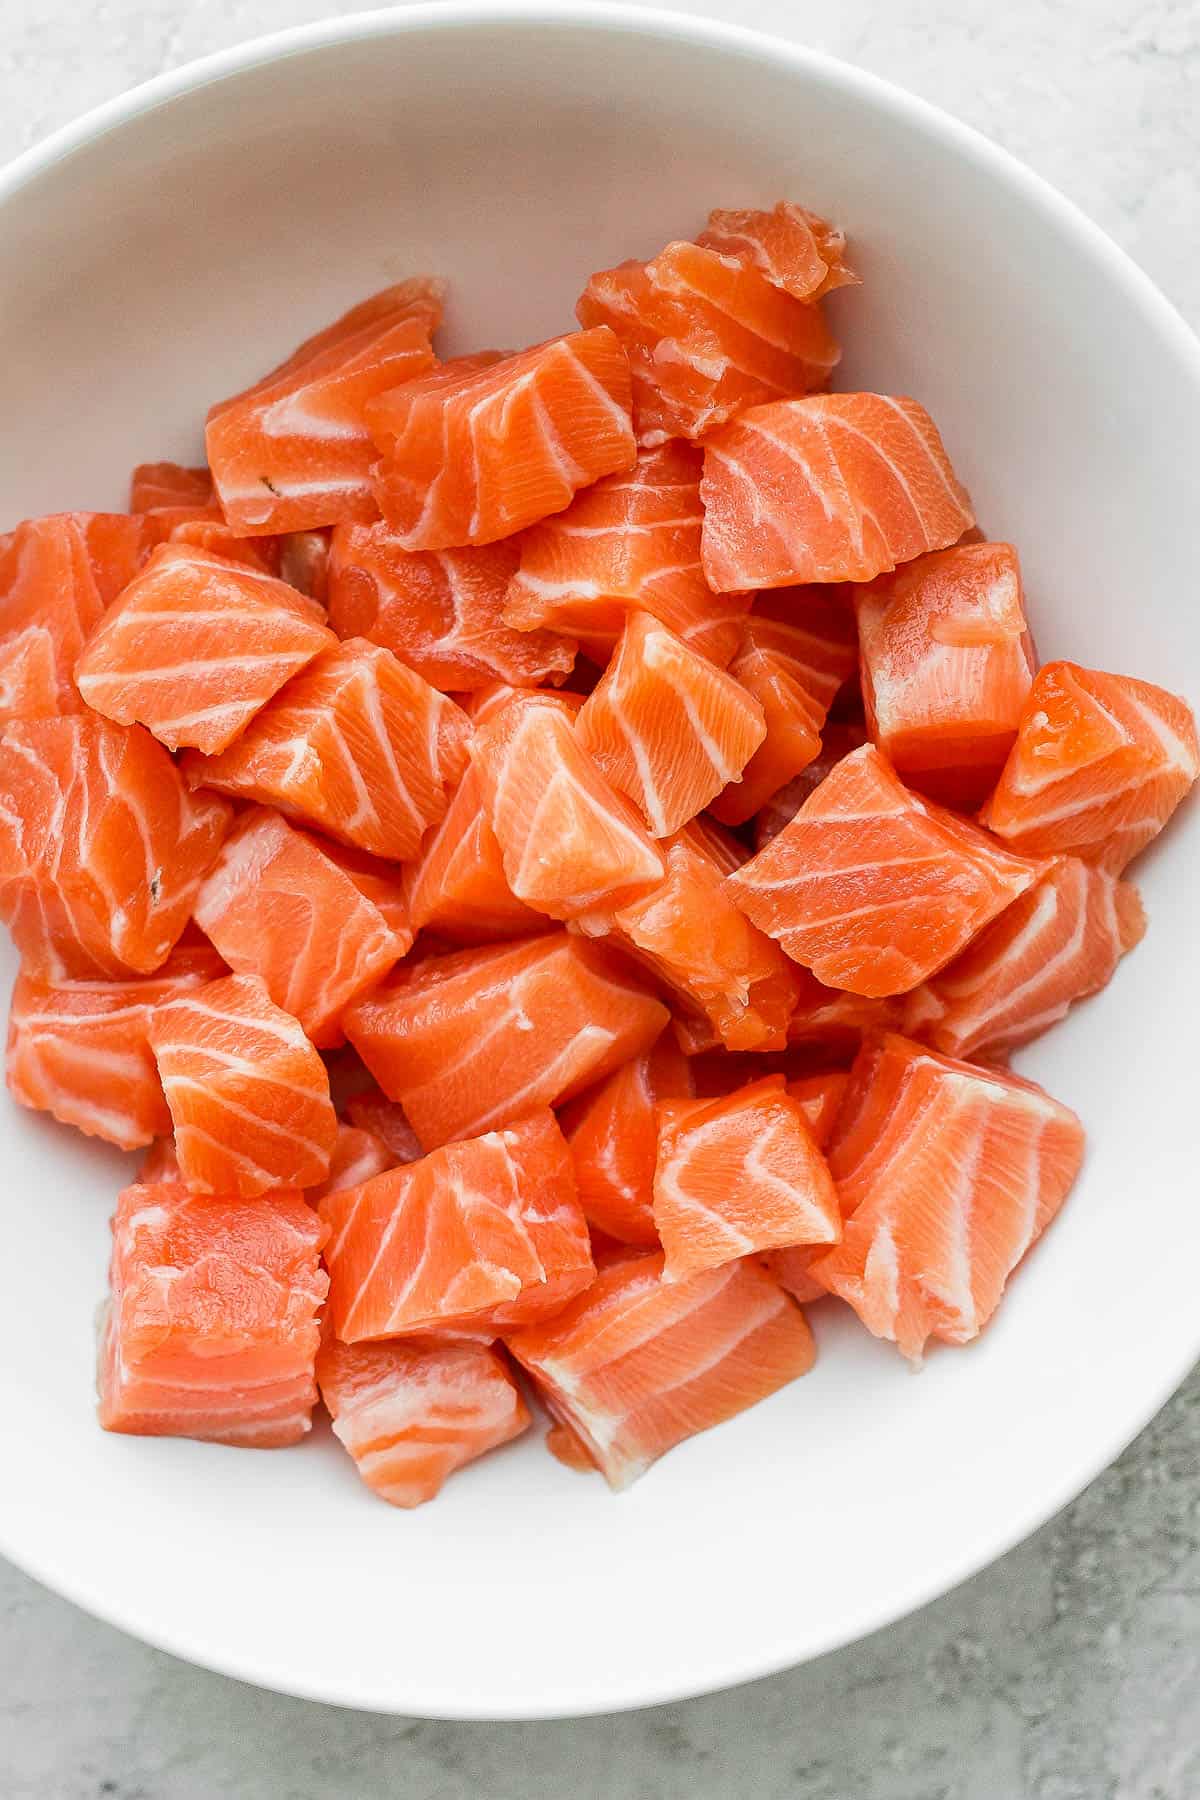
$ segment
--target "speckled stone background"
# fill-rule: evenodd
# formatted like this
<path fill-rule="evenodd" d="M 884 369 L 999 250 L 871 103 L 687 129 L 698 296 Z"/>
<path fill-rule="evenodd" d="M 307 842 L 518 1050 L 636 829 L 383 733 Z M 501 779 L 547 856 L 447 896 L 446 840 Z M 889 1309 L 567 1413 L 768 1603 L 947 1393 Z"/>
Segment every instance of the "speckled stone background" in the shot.
<path fill-rule="evenodd" d="M 1200 1378 L 1194 1377 L 1122 1460 L 1040 1535 L 958 1591 L 893 1629 L 804 1669 L 731 1693 L 622 1718 L 531 1725 L 460 1726 L 375 1718 L 279 1698 L 186 1667 L 92 1621 L 0 1563 L 0 1800 L 564 1800 L 985 1800 L 1200 1800 Z M 974 123 L 1046 174 L 1130 250 L 1194 324 L 1200 324 L 1200 4 L 1193 0 L 713 0 L 699 8 L 813 43 L 896 80 Z M 91 105 L 164 69 L 259 33 L 356 8 L 333 0 L 4 0 L 0 7 L 0 158 L 13 154 Z"/>

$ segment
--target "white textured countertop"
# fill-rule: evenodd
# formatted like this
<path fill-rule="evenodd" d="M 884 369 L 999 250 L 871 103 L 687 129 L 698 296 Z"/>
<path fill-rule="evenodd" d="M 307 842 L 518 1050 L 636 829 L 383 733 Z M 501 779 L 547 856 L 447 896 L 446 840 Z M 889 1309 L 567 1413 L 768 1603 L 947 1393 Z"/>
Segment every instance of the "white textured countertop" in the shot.
<path fill-rule="evenodd" d="M 567 1793 L 600 1800 L 1140 1800 L 1199 1800 L 1200 1773 L 1200 1381 L 1196 1376 L 1122 1460 L 1041 1534 L 947 1599 L 857 1647 L 735 1693 L 612 1720 L 470 1727 L 378 1719 L 278 1698 L 187 1667 L 92 1621 L 0 1563 L 0 1800 L 561 1800 Z M 796 37 L 891 77 L 975 124 L 1046 174 L 1132 252 L 1196 326 L 1200 322 L 1200 4 L 1195 0 L 714 0 L 695 8 Z M 100 100 L 167 68 L 247 37 L 357 7 L 332 0 L 5 0 L 0 9 L 0 161 Z"/>

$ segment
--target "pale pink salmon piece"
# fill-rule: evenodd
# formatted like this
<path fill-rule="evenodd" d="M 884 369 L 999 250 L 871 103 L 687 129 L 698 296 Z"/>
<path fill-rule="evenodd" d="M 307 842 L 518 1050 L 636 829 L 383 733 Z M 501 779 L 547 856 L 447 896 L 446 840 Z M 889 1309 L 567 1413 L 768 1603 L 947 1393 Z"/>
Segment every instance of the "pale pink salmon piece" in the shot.
<path fill-rule="evenodd" d="M 929 1336 L 960 1345 L 975 1338 L 995 1312 L 1008 1277 L 1060 1208 L 1078 1173 L 1084 1149 L 1084 1131 L 1075 1115 L 1030 1081 L 946 1058 L 891 1033 L 866 1044 L 855 1064 L 827 1154 L 845 1214 L 843 1243 L 813 1260 L 811 1276 L 850 1304 L 874 1335 L 892 1340 L 906 1357 L 919 1361 Z"/>
<path fill-rule="evenodd" d="M 0 915 L 11 931 L 28 975 L 51 979 L 152 973 L 164 963 L 188 922 L 195 896 L 229 826 L 230 807 L 213 795 L 191 795 L 166 751 L 142 727 L 121 728 L 90 712 L 67 717 L 9 722 L 0 739 Z"/>
<path fill-rule="evenodd" d="M 88 706 L 121 724 L 142 723 L 172 751 L 189 745 L 210 754 L 224 750 L 282 686 L 336 640 L 313 602 L 278 580 L 190 545 L 171 544 L 160 547 L 104 616 L 75 665 L 75 680 Z"/>
<path fill-rule="evenodd" d="M 499 1353 L 479 1345 L 418 1342 L 342 1344 L 327 1333 L 317 1356 L 317 1373 L 322 1398 L 331 1415 L 335 1434 L 354 1459 L 364 1483 L 383 1500 L 401 1508 L 412 1508 L 434 1499 L 452 1472 L 523 1433 L 531 1422 L 528 1410 Z"/>
<path fill-rule="evenodd" d="M 697 1433 L 724 1422 L 810 1370 L 816 1353 L 803 1315 L 770 1275 L 752 1261 L 739 1260 L 675 1283 L 664 1283 L 661 1253 L 627 1256 L 601 1270 L 592 1286 L 549 1322 L 508 1334 L 505 1341 L 555 1418 L 570 1427 L 615 1490 L 626 1488 L 670 1448 Z"/>
<path fill-rule="evenodd" d="M 150 1021 L 149 1039 L 174 1125 L 175 1148 L 184 1181 L 194 1192 L 255 1196 L 276 1188 L 313 1186 L 327 1179 L 337 1128 L 325 1066 L 296 1020 L 272 1003 L 260 977 L 233 974 L 159 1006 Z"/>
<path fill-rule="evenodd" d="M 9 1017 L 6 1072 L 8 1090 L 21 1105 L 50 1113 L 61 1122 L 127 1150 L 143 1146 L 171 1130 L 171 1120 L 147 1038 L 152 1010 L 162 1002 L 223 975 L 225 966 L 215 950 L 180 946 L 156 974 L 117 981 L 86 980 L 47 982 L 22 973 L 15 983 Z"/>
<path fill-rule="evenodd" d="M 621 961 L 599 946 L 560 931 L 522 942 L 430 957 L 412 967 L 402 965 L 389 982 L 351 1007 L 343 1020 L 348 1037 L 385 1093 L 400 1104 L 425 1149 L 500 1126 L 529 1109 L 570 1098 L 652 1045 L 668 1021 L 667 1009 L 635 982 Z"/>
<path fill-rule="evenodd" d="M 1072 853 L 1115 875 L 1157 835 L 1200 774 L 1200 755 L 1193 712 L 1184 700 L 1148 682 L 1092 670 L 1067 662 L 1054 662 L 1038 671 L 1020 718 L 1016 741 L 982 817 L 985 823 L 1015 849 L 1030 854 Z"/>
<path fill-rule="evenodd" d="M 590 1284 L 594 1272 L 586 1223 L 578 1203 L 569 1151 L 551 1111 L 540 1107 L 498 1131 L 443 1146 L 418 1161 L 322 1200 L 321 1213 L 331 1229 L 325 1257 L 330 1274 L 329 1316 L 335 1334 L 347 1344 L 459 1326 L 496 1330 L 548 1316 Z"/>
<path fill-rule="evenodd" d="M 969 497 L 956 478 L 932 419 L 914 400 L 869 393 L 850 393 L 781 400 L 748 409 L 706 439 L 701 495 L 705 508 L 701 556 L 708 584 L 718 591 L 772 588 L 794 583 L 865 582 L 924 552 L 949 547 L 973 521 Z"/>
<path fill-rule="evenodd" d="M 874 746 L 866 745 L 843 760 L 764 849 L 725 880 L 726 892 L 748 917 L 825 984 L 871 998 L 909 991 L 949 962 L 987 923 L 1041 877 L 1045 863 L 1016 855 L 976 826 L 906 790 Z"/>
<path fill-rule="evenodd" d="M 385 650 L 362 639 L 351 639 L 325 652 L 275 696 L 227 750 L 211 758 L 188 753 L 182 763 L 188 782 L 269 806 L 374 855 L 402 862 L 416 854 L 423 833 L 444 815 L 450 793 L 465 764 L 471 725 L 459 708 Z"/>
<path fill-rule="evenodd" d="M 343 1010 L 359 994 L 382 979 L 411 946 L 411 933 L 399 934 L 315 838 L 290 826 L 278 813 L 252 807 L 236 824 L 198 894 L 193 915 L 235 973 L 261 976 L 273 1002 L 296 1019 L 315 1045 L 328 1048 L 343 1041 L 340 1023 Z"/>
<path fill-rule="evenodd" d="M 581 710 L 575 728 L 578 739 L 613 785 L 635 802 L 653 838 L 669 837 L 690 821 L 731 782 L 737 782 L 767 733 L 762 704 L 734 675 L 720 669 L 646 612 L 632 611 L 608 667 Z"/>
<path fill-rule="evenodd" d="M 327 1230 L 297 1192 L 282 1189 L 249 1201 L 226 1195 L 198 1196 L 174 1182 L 130 1186 L 120 1195 L 112 1224 L 111 1296 L 102 1325 L 98 1375 L 100 1424 L 107 1430 L 134 1434 L 184 1436 L 249 1447 L 281 1447 L 306 1436 L 317 1394 L 313 1368 L 320 1335 L 316 1317 L 329 1283 L 318 1258 Z"/>
<path fill-rule="evenodd" d="M 431 371 L 436 363 L 429 338 L 441 317 L 442 285 L 421 276 L 382 291 L 300 346 L 284 363 L 247 390 L 211 408 L 205 437 L 215 488 L 228 522 L 245 536 L 309 530 L 347 520 L 368 521 L 378 516 L 369 477 L 375 454 L 363 414 L 372 397 Z"/>
<path fill-rule="evenodd" d="M 700 565 L 701 508 L 699 489 L 702 457 L 698 447 L 677 440 L 639 453 L 634 468 L 604 478 L 579 494 L 566 510 L 534 527 L 521 539 L 519 566 L 509 585 L 504 615 L 509 624 L 528 633 L 540 628 L 569 634 L 594 662 L 606 663 L 630 611 L 636 608 L 651 614 L 701 654 L 724 667 L 739 645 L 739 622 L 751 604 L 749 595 L 715 595 L 707 586 Z"/>
<path fill-rule="evenodd" d="M 610 330 L 598 329 L 566 335 L 492 362 L 469 357 L 382 395 L 366 407 L 367 421 L 381 453 L 374 477 L 375 496 L 401 547 L 411 550 L 433 550 L 496 542 L 568 507 L 577 490 L 634 462 L 635 447 L 630 418 L 630 380 L 627 356 Z"/>
<path fill-rule="evenodd" d="M 573 669 L 575 640 L 552 631 L 516 629 L 503 618 L 506 600 L 521 557 L 521 540 L 509 538 L 495 544 L 434 551 L 406 551 L 388 524 L 342 525 L 335 530 L 329 568 L 329 620 L 340 636 L 362 636 L 385 647 L 436 687 L 446 691 L 467 692 L 499 680 L 520 688 L 561 681 Z"/>
<path fill-rule="evenodd" d="M 1028 1042 L 1062 1019 L 1075 1001 L 1100 990 L 1110 980 L 1120 960 L 1144 935 L 1147 920 L 1137 890 L 1129 883 L 1071 857 L 1064 857 L 985 929 L 946 969 L 909 995 L 904 1017 L 904 1031 L 948 1055 L 993 1060 Z"/>

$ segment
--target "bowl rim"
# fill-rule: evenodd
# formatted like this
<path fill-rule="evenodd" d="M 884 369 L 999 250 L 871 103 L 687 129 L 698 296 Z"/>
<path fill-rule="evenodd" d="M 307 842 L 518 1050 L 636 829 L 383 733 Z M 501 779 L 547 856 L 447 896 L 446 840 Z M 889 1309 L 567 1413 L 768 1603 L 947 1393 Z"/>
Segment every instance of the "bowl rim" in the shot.
<path fill-rule="evenodd" d="M 1078 206 L 1005 148 L 937 106 L 889 80 L 819 49 L 726 21 L 612 0 L 418 0 L 410 5 L 357 12 L 267 33 L 184 64 L 113 96 L 0 166 L 0 207 L 57 165 L 139 118 L 240 73 L 326 47 L 415 32 L 459 32 L 486 25 L 529 25 L 684 42 L 803 72 L 925 132 L 996 179 L 1075 241 L 1139 310 L 1200 388 L 1200 339 L 1144 270 Z M 838 1650 L 887 1627 L 941 1597 L 1013 1549 L 1079 1495 L 1140 1433 L 1186 1378 L 1200 1350 L 1200 1328 L 1195 1343 L 1138 1401 L 1111 1421 L 1109 1432 L 1049 1486 L 1039 1485 L 1005 1527 L 896 1587 L 880 1607 L 861 1606 L 818 1639 L 800 1639 L 790 1651 L 774 1645 L 758 1654 L 713 1652 L 690 1662 L 687 1674 L 663 1678 L 654 1687 L 556 1696 L 552 1704 L 490 1705 L 456 1696 L 364 1694 L 361 1682 L 306 1683 L 230 1646 L 203 1641 L 184 1624 L 172 1627 L 141 1619 L 135 1606 L 124 1610 L 107 1589 L 7 1540 L 0 1518 L 0 1555 L 89 1614 L 158 1649 L 219 1674 L 294 1697 L 366 1711 L 462 1721 L 539 1720 L 612 1713 L 670 1703 L 764 1678 Z"/>

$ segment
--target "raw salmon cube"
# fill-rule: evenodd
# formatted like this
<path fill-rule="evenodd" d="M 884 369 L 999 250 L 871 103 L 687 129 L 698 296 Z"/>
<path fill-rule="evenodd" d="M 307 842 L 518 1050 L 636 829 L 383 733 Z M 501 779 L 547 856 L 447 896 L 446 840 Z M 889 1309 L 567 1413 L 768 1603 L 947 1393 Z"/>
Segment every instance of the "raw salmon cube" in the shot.
<path fill-rule="evenodd" d="M 173 1122 L 176 1151 L 184 1182 L 196 1192 L 256 1196 L 278 1187 L 308 1187 L 327 1179 L 337 1128 L 325 1066 L 295 1019 L 274 1005 L 261 978 L 232 974 L 158 1006 L 150 1022 L 149 1037 Z"/>
<path fill-rule="evenodd" d="M 721 1042 L 731 1049 L 760 1051 L 783 1048 L 800 987 L 797 971 L 782 950 L 744 914 L 725 891 L 724 878 L 738 863 L 713 850 L 714 830 L 696 821 L 665 843 L 666 878 L 641 899 L 632 901 L 590 924 L 606 927 L 614 942 L 653 972 L 681 1001 L 685 1019 L 690 1014 L 701 1023 L 699 1043 Z"/>
<path fill-rule="evenodd" d="M 477 729 L 470 752 L 481 774 L 509 888 L 516 899 L 554 919 L 575 919 L 616 906 L 661 882 L 665 871 L 662 854 L 647 834 L 630 803 L 614 789 L 586 751 L 561 703 L 539 695 L 509 704 Z"/>
<path fill-rule="evenodd" d="M 389 1099 L 377 1088 L 370 1088 L 348 1097 L 344 1110 L 353 1126 L 376 1138 L 385 1145 L 394 1164 L 406 1164 L 420 1158 L 425 1152 L 399 1104 Z"/>
<path fill-rule="evenodd" d="M 71 716 L 10 722 L 0 739 L 0 916 L 10 929 L 27 973 L 47 980 L 150 973 L 162 965 L 187 924 L 195 896 L 229 826 L 230 807 L 212 794 L 191 795 L 167 752 L 142 727 L 122 728 L 90 712 Z"/>
<path fill-rule="evenodd" d="M 787 1093 L 800 1107 L 818 1148 L 823 1151 L 829 1142 L 849 1079 L 848 1072 L 838 1070 L 821 1072 L 787 1082 Z M 764 1259 L 765 1264 L 782 1286 L 798 1303 L 807 1304 L 825 1296 L 827 1291 L 810 1273 L 811 1263 L 826 1247 L 818 1244 L 806 1244 L 782 1248 L 768 1253 Z"/>
<path fill-rule="evenodd" d="M 436 364 L 429 337 L 441 318 L 442 284 L 418 277 L 373 296 L 301 346 L 285 362 L 252 387 L 210 409 L 206 437 L 208 459 L 225 517 L 244 536 L 313 529 L 343 520 L 370 520 L 378 516 L 369 478 L 375 452 L 364 421 L 364 409 L 373 396 L 430 371 Z"/>
<path fill-rule="evenodd" d="M 48 982 L 22 972 L 14 987 L 9 1019 L 6 1072 L 9 1091 L 24 1106 L 49 1112 L 62 1123 L 130 1150 L 171 1131 L 171 1120 L 148 1041 L 151 1012 L 162 1002 L 223 975 L 222 958 L 212 948 L 178 947 L 156 974 L 117 981 L 87 980 Z"/>
<path fill-rule="evenodd" d="M 841 1236 L 841 1217 L 834 1185 L 800 1103 L 789 1094 L 782 1076 L 774 1074 L 717 1100 L 666 1100 L 659 1107 L 659 1139 L 653 1189 L 654 1222 L 665 1251 L 664 1281 L 673 1282 L 747 1255 L 795 1244 L 834 1244 Z"/>
<path fill-rule="evenodd" d="M 156 549 L 143 571 L 128 585 L 89 638 L 74 670 L 80 693 L 90 707 L 121 724 L 142 723 L 173 751 L 189 745 L 211 754 L 224 749 L 289 679 L 336 641 L 313 602 L 276 579 L 190 545 L 174 544 Z"/>
<path fill-rule="evenodd" d="M 500 1125 L 532 1107 L 558 1104 L 616 1069 L 656 1041 L 668 1019 L 667 1009 L 634 981 L 618 960 L 601 947 L 560 931 L 526 941 L 430 957 L 413 967 L 401 966 L 392 979 L 348 1009 L 343 1022 L 348 1037 L 385 1093 L 400 1104 L 426 1150 Z"/>
<path fill-rule="evenodd" d="M 548 1316 L 590 1283 L 594 1273 L 587 1228 L 576 1197 L 570 1153 L 551 1112 L 542 1107 L 501 1130 L 441 1147 L 415 1163 L 385 1173 L 357 1188 L 325 1196 L 320 1210 L 331 1231 L 325 1257 L 330 1274 L 329 1315 L 336 1337 L 348 1343 L 441 1330 L 446 1325 L 486 1326 L 494 1330 Z"/>
<path fill-rule="evenodd" d="M 427 832 L 416 859 L 406 867 L 405 880 L 410 919 L 414 931 L 428 930 L 451 942 L 466 944 L 509 939 L 548 928 L 546 916 L 516 898 L 508 884 L 500 845 L 492 826 L 486 786 L 480 767 L 472 761 L 463 774 L 442 820 Z"/>
<path fill-rule="evenodd" d="M 1024 611 L 1019 563 L 1012 545 L 987 542 L 958 546 L 922 557 L 854 593 L 861 651 L 863 695 L 871 738 L 904 780 L 943 803 L 974 811 L 993 787 L 1016 735 L 1018 720 L 1033 679 L 1032 653 Z"/>
<path fill-rule="evenodd" d="M 269 806 L 374 855 L 402 861 L 415 855 L 424 831 L 444 815 L 450 791 L 465 765 L 471 725 L 459 708 L 384 649 L 353 638 L 324 653 L 277 694 L 227 750 L 212 757 L 187 754 L 182 763 L 189 782 Z"/>
<path fill-rule="evenodd" d="M 727 825 L 740 825 L 753 817 L 770 798 L 818 756 L 826 710 L 795 677 L 788 660 L 771 651 L 749 647 L 734 660 L 729 671 L 761 709 L 765 723 L 765 736 L 742 770 L 740 776 L 711 801 L 712 815 Z"/>
<path fill-rule="evenodd" d="M 767 280 L 756 268 L 695 243 L 674 241 L 648 263 L 630 261 L 591 276 L 575 310 L 585 327 L 610 326 L 626 349 L 632 369 L 634 422 L 640 444 L 652 447 L 671 437 L 699 438 L 745 406 L 822 387 L 841 354 L 816 303 L 802 303 Z"/>
<path fill-rule="evenodd" d="M 678 1282 L 664 1282 L 661 1253 L 629 1255 L 601 1270 L 592 1286 L 549 1322 L 507 1334 L 506 1342 L 555 1418 L 569 1426 L 614 1490 L 626 1488 L 667 1451 L 692 1435 L 728 1420 L 810 1370 L 816 1351 L 804 1317 L 769 1274 L 752 1261 L 737 1260 Z"/>
<path fill-rule="evenodd" d="M 905 992 L 945 965 L 992 919 L 1039 878 L 1046 864 L 1014 854 L 971 823 L 908 792 L 875 747 L 868 745 L 844 758 L 767 847 L 726 879 L 725 890 L 746 915 L 824 983 L 872 998 Z"/>
<path fill-rule="evenodd" d="M 317 1379 L 336 1435 L 354 1459 L 365 1485 L 392 1505 L 410 1509 L 436 1497 L 450 1474 L 488 1451 L 514 1439 L 529 1427 L 530 1414 L 499 1353 L 486 1347 L 467 1344 L 384 1342 L 346 1345 L 327 1335 L 317 1358 Z"/>
<path fill-rule="evenodd" d="M 690 1098 L 693 1091 L 689 1065 L 668 1032 L 649 1050 L 639 1055 L 572 1102 L 559 1115 L 570 1145 L 579 1199 L 589 1225 L 624 1243 L 657 1247 L 658 1237 L 653 1218 L 653 1182 L 658 1139 L 657 1108 L 661 1100 Z"/>
<path fill-rule="evenodd" d="M 400 936 L 314 837 L 293 828 L 278 813 L 256 808 L 246 812 L 226 841 L 197 898 L 193 915 L 234 972 L 261 976 L 273 1002 L 298 1020 L 313 1044 L 326 1047 L 342 1042 L 341 1012 L 357 995 L 383 978 L 411 946 L 411 933 Z"/>
<path fill-rule="evenodd" d="M 319 1260 L 327 1229 L 298 1193 L 281 1189 L 251 1201 L 225 1195 L 197 1196 L 175 1182 L 130 1186 L 120 1195 L 112 1224 L 111 1296 L 102 1331 L 98 1382 L 100 1423 L 107 1431 L 200 1438 L 247 1447 L 277 1447 L 297 1442 L 309 1431 L 317 1392 L 313 1369 L 320 1335 L 316 1316 L 329 1284 Z"/>
<path fill-rule="evenodd" d="M 654 449 L 640 451 L 634 468 L 604 478 L 579 494 L 568 509 L 532 528 L 520 541 L 520 564 L 509 586 L 503 617 L 513 626 L 528 633 L 540 628 L 569 634 L 596 663 L 606 663 L 631 610 L 639 609 L 658 619 L 693 649 L 724 667 L 739 644 L 739 622 L 751 603 L 748 595 L 715 595 L 707 586 L 700 565 L 701 506 L 699 489 L 702 455 L 697 446 L 674 440 Z"/>
<path fill-rule="evenodd" d="M 73 674 L 78 655 L 106 609 L 138 571 L 149 548 L 141 520 L 126 515 L 77 512 L 28 519 L 0 539 L 0 647 L 5 689 L 0 702 L 5 717 L 42 717 L 81 710 Z"/>
<path fill-rule="evenodd" d="M 1084 1147 L 1083 1129 L 1073 1113 L 1029 1081 L 941 1056 L 893 1033 L 866 1044 L 855 1064 L 827 1153 L 846 1215 L 842 1244 L 813 1260 L 813 1278 L 852 1305 L 870 1332 L 895 1342 L 904 1355 L 918 1361 L 930 1336 L 960 1345 L 975 1338 L 993 1314 L 1011 1272 L 1058 1211 L 1078 1174 Z"/>
<path fill-rule="evenodd" d="M 701 555 L 707 581 L 717 591 L 779 587 L 789 583 L 867 581 L 924 552 L 950 546 L 973 521 L 968 495 L 956 479 L 932 419 L 914 400 L 867 393 L 817 395 L 751 407 L 706 439 L 701 495 L 705 508 Z"/>
<path fill-rule="evenodd" d="M 378 505 L 403 549 L 431 550 L 492 543 L 566 508 L 579 488 L 634 463 L 629 365 L 613 332 L 603 328 L 564 336 L 482 366 L 479 358 L 468 358 L 384 393 L 366 408 L 368 423 L 382 456 L 374 471 Z"/>
<path fill-rule="evenodd" d="M 434 551 L 406 551 L 388 524 L 342 525 L 334 533 L 329 568 L 329 620 L 341 637 L 363 637 L 384 646 L 438 689 L 467 692 L 499 680 L 521 688 L 560 681 L 573 669 L 575 641 L 552 631 L 516 629 L 502 618 L 510 584 L 520 562 L 520 540 L 508 539 L 489 545 Z"/>
<path fill-rule="evenodd" d="M 1071 1003 L 1106 986 L 1122 956 L 1139 942 L 1147 926 L 1138 891 L 1129 883 L 1069 856 L 1057 859 L 1043 878 L 996 918 L 946 969 L 908 996 L 903 1029 L 948 1055 L 993 1060 L 1030 1041 L 1066 1015 Z"/>
<path fill-rule="evenodd" d="M 1200 773 L 1200 752 L 1193 713 L 1184 700 L 1150 683 L 1056 661 L 1039 670 L 1020 717 L 1017 738 L 983 816 L 984 822 L 1015 849 L 1032 854 L 1070 852 L 1116 875 L 1157 835 Z"/>
<path fill-rule="evenodd" d="M 385 1142 L 371 1131 L 339 1121 L 327 1177 L 324 1181 L 306 1191 L 305 1198 L 311 1204 L 316 1204 L 327 1195 L 357 1187 L 394 1167 L 397 1163 Z"/>
<path fill-rule="evenodd" d="M 698 244 L 755 269 L 775 286 L 801 300 L 813 300 L 839 286 L 858 284 L 859 278 L 845 263 L 846 240 L 842 231 L 795 203 L 779 202 L 771 211 L 750 209 L 717 209 L 710 213 L 708 226 L 697 238 Z"/>
<path fill-rule="evenodd" d="M 744 767 L 763 742 L 767 725 L 760 701 L 737 680 L 646 613 L 631 612 L 609 666 L 580 711 L 575 734 L 613 785 L 636 802 L 653 837 L 669 837 L 696 815 L 730 783 L 740 779 Z"/>
<path fill-rule="evenodd" d="M 212 503 L 214 493 L 211 473 L 207 467 L 186 467 L 170 461 L 137 465 L 131 473 L 130 484 L 129 512 L 140 513 L 164 507 L 192 506 L 203 507 Z"/>

